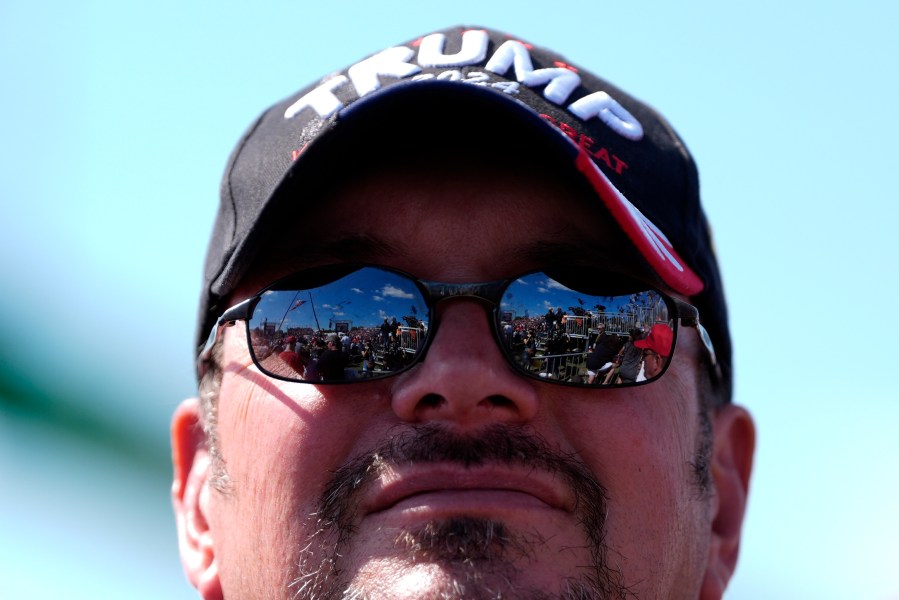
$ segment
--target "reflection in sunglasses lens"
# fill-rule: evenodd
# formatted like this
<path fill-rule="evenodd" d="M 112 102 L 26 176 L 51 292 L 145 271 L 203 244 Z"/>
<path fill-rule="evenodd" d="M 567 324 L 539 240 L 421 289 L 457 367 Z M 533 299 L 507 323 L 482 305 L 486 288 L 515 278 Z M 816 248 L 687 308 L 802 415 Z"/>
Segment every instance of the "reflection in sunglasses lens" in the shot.
<path fill-rule="evenodd" d="M 334 382 L 378 378 L 400 370 L 413 363 L 427 336 L 427 304 L 415 282 L 397 273 L 374 268 L 362 268 L 330 283 L 302 289 L 270 290 L 264 293 L 256 307 L 249 325 L 250 344 L 257 363 L 268 374 L 285 379 L 322 382 Z"/>
<path fill-rule="evenodd" d="M 427 343 L 431 324 L 427 299 L 415 280 L 395 272 L 367 266 L 329 281 L 304 284 L 293 278 L 283 286 L 290 289 L 272 288 L 261 295 L 248 324 L 248 338 L 256 364 L 268 375 L 288 380 L 331 383 L 377 379 L 396 373 L 415 363 Z M 576 285 L 567 280 L 563 283 L 542 273 L 533 273 L 514 280 L 506 286 L 494 312 L 496 335 L 510 364 L 521 373 L 543 381 L 588 386 L 613 386 L 640 382 L 658 377 L 668 364 L 675 340 L 665 298 L 654 290 L 620 293 L 601 295 L 604 283 L 599 277 Z M 491 340 L 472 340 L 476 343 L 495 343 Z M 644 354 L 654 357 L 644 361 Z"/>
<path fill-rule="evenodd" d="M 570 287 L 541 272 L 519 278 L 510 284 L 504 293 L 497 315 L 497 327 L 508 358 L 518 369 L 543 380 L 577 385 L 598 386 L 612 386 L 647 381 L 659 376 L 667 365 L 673 349 L 673 335 L 666 300 L 660 293 L 650 290 L 624 294 L 598 295 L 593 291 L 604 287 L 601 280 Z M 648 342 L 663 359 L 652 366 L 643 364 L 643 350 Z M 581 292 L 588 288 L 592 293 Z"/>

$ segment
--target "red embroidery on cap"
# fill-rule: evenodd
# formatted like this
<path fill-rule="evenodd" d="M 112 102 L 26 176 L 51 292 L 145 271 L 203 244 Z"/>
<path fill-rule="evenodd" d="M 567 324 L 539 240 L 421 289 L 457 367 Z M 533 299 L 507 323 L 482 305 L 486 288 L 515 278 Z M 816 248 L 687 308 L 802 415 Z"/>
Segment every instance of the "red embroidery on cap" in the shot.
<path fill-rule="evenodd" d="M 578 72 L 578 69 L 564 62 L 560 61 L 554 61 L 553 65 L 560 68 L 564 68 L 576 73 Z"/>
<path fill-rule="evenodd" d="M 514 37 L 508 34 L 504 34 L 508 41 L 509 40 L 522 44 L 526 49 L 530 51 L 534 48 L 533 44 L 524 41 Z"/>
<path fill-rule="evenodd" d="M 604 147 L 594 148 L 594 139 L 580 132 L 569 124 L 558 120 L 547 114 L 541 112 L 540 116 L 557 127 L 574 141 L 580 149 L 597 161 L 602 161 L 609 169 L 613 170 L 620 176 L 629 165 L 616 155 L 611 153 L 608 148 Z"/>
<path fill-rule="evenodd" d="M 613 217 L 643 256 L 665 283 L 675 291 L 691 296 L 700 293 L 705 286 L 699 277 L 676 252 L 671 243 L 663 233 L 629 201 L 624 197 L 590 158 L 586 152 L 580 151 L 575 161 L 576 166 L 588 179 Z"/>
<path fill-rule="evenodd" d="M 294 149 L 291 153 L 291 159 L 292 161 L 296 161 L 306 148 L 306 144 L 300 149 Z"/>

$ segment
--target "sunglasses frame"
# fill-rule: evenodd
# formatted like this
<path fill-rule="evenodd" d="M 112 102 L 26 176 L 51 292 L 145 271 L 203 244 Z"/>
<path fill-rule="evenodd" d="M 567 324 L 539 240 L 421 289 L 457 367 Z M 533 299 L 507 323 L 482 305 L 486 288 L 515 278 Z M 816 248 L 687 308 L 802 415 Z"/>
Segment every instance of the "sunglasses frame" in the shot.
<path fill-rule="evenodd" d="M 303 270 L 279 279 L 248 298 L 225 310 L 212 328 L 206 342 L 197 359 L 198 376 L 201 380 L 208 370 L 213 349 L 223 328 L 235 326 L 238 321 L 244 321 L 249 352 L 256 367 L 268 377 L 294 383 L 322 385 L 335 385 L 356 384 L 383 380 L 405 372 L 423 361 L 438 330 L 440 320 L 436 318 L 437 303 L 447 300 L 461 298 L 475 299 L 490 306 L 491 330 L 495 341 L 512 370 L 516 373 L 537 381 L 579 388 L 622 388 L 655 382 L 663 376 L 673 360 L 669 359 L 658 375 L 649 380 L 611 385 L 584 384 L 547 378 L 521 368 L 512 352 L 502 341 L 499 316 L 500 304 L 503 295 L 510 285 L 520 278 L 537 273 L 553 278 L 540 269 L 509 278 L 478 283 L 451 283 L 423 280 L 400 270 L 380 265 L 355 263 L 326 266 Z M 283 285 L 287 282 L 316 275 L 320 280 L 324 274 L 334 273 L 323 284 L 332 283 L 364 268 L 377 269 L 403 277 L 414 283 L 421 293 L 428 310 L 428 334 L 423 345 L 410 363 L 398 369 L 373 378 L 355 378 L 333 381 L 304 380 L 286 377 L 271 372 L 262 366 L 253 349 L 250 326 L 255 308 L 268 291 L 294 289 Z M 717 372 L 718 366 L 711 338 L 700 322 L 698 309 L 685 301 L 668 295 L 651 286 L 644 291 L 657 293 L 668 309 L 669 322 L 679 322 L 680 326 L 696 328 L 708 356 L 711 368 Z M 672 356 L 676 347 L 680 327 L 673 327 Z"/>

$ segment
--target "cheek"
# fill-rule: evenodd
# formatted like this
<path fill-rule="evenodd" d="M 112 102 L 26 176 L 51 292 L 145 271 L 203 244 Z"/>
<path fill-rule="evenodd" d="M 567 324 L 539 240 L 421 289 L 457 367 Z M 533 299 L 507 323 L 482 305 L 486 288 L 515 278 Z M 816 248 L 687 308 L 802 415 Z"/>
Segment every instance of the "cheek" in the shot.
<path fill-rule="evenodd" d="M 314 512 L 318 498 L 328 483 L 334 471 L 350 457 L 372 445 L 373 432 L 380 429 L 377 424 L 387 402 L 376 386 L 364 386 L 365 397 L 360 399 L 358 388 L 346 386 L 322 387 L 276 381 L 261 374 L 253 367 L 226 373 L 222 384 L 218 427 L 221 450 L 230 479 L 234 499 L 250 519 L 273 519 L 279 522 L 296 521 Z"/>
<path fill-rule="evenodd" d="M 275 549 L 296 542 L 302 532 L 297 526 L 297 516 L 311 513 L 314 502 L 314 490 L 319 488 L 318 482 L 310 477 L 316 473 L 303 459 L 304 455 L 299 450 L 308 431 L 301 417 L 282 402 L 276 401 L 264 387 L 231 382 L 226 375 L 220 400 L 218 430 L 220 448 L 228 478 L 228 491 L 218 497 L 222 530 L 234 536 L 236 544 L 230 548 L 242 549 L 250 538 L 256 548 Z"/>
<path fill-rule="evenodd" d="M 349 420 L 340 412 L 338 404 L 329 402 L 316 386 L 285 382 L 263 375 L 253 364 L 248 352 L 245 336 L 234 334 L 226 338 L 224 372 L 220 394 L 217 432 L 234 494 L 241 502 L 258 504 L 262 511 L 273 503 L 281 505 L 288 501 L 296 504 L 321 488 L 320 481 L 327 473 L 332 461 L 338 460 L 351 436 L 335 435 Z"/>
<path fill-rule="evenodd" d="M 624 392 L 631 397 L 579 403 L 569 403 L 569 410 L 564 412 L 559 421 L 575 451 L 608 489 L 613 501 L 619 499 L 628 503 L 656 504 L 660 497 L 679 493 L 687 481 L 688 470 L 695 446 L 695 428 L 691 411 L 682 402 L 631 392 Z"/>
<path fill-rule="evenodd" d="M 339 392 L 321 392 L 312 385 L 281 383 L 266 378 L 251 367 L 228 371 L 223 379 L 219 407 L 218 433 L 221 451 L 229 479 L 229 487 L 224 493 L 210 492 L 210 525 L 225 586 L 229 589 L 287 589 L 302 555 L 297 552 L 306 547 L 317 528 L 311 515 L 316 512 L 319 499 L 333 471 L 369 441 L 367 431 L 376 420 L 365 406 L 380 407 L 371 391 L 366 399 L 338 397 Z"/>
<path fill-rule="evenodd" d="M 608 492 L 607 541 L 614 554 L 631 567 L 666 572 L 671 576 L 681 570 L 680 560 L 692 560 L 696 552 L 687 546 L 703 525 L 704 503 L 695 485 L 692 466 L 698 442 L 697 391 L 687 378 L 666 376 L 664 381 L 628 390 L 601 390 L 603 396 L 558 403 L 566 408 L 558 412 L 556 419 L 578 456 L 585 462 Z"/>

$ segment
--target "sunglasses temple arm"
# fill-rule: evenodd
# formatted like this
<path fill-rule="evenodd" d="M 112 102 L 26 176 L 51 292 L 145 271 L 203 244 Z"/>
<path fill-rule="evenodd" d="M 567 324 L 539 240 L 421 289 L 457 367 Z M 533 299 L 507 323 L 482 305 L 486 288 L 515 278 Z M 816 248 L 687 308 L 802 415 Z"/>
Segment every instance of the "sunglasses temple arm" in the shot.
<path fill-rule="evenodd" d="M 718 363 L 715 350 L 709 334 L 702 324 L 697 321 L 696 327 L 702 341 L 709 355 L 710 362 L 713 367 L 718 368 Z"/>
<path fill-rule="evenodd" d="M 700 321 L 698 310 L 692 305 L 679 299 L 675 298 L 674 301 L 678 311 L 678 315 L 681 325 L 696 328 L 699 334 L 701 340 L 708 354 L 711 366 L 717 370 L 719 369 L 717 358 L 713 343 L 709 334 Z"/>
<path fill-rule="evenodd" d="M 197 368 L 198 378 L 201 379 L 206 373 L 213 349 L 219 338 L 219 333 L 223 328 L 234 326 L 238 320 L 248 321 L 252 315 L 252 311 L 255 306 L 256 297 L 252 297 L 230 308 L 216 321 L 211 330 L 206 342 L 200 352 L 197 359 Z"/>

